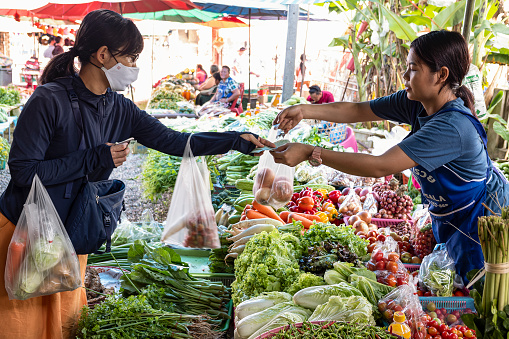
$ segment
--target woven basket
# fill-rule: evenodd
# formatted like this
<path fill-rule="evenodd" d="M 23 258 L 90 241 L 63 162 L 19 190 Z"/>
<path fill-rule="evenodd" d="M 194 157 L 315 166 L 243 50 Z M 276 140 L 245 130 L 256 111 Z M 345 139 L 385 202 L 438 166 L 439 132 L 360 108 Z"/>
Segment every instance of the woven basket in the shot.
<path fill-rule="evenodd" d="M 338 144 L 346 140 L 347 136 L 347 124 L 341 123 L 321 122 L 323 123 L 318 124 L 319 132 L 327 135 L 333 144 Z"/>

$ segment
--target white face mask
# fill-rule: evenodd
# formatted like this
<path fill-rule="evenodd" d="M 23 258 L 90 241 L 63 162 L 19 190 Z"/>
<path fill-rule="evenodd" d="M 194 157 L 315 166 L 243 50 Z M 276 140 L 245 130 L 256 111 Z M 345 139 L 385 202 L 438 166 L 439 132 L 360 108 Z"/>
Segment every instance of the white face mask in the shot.
<path fill-rule="evenodd" d="M 139 71 L 139 67 L 130 67 L 126 66 L 121 63 L 118 63 L 108 70 L 104 66 L 100 68 L 104 71 L 104 72 L 110 84 L 110 88 L 114 91 L 123 91 L 138 78 Z"/>

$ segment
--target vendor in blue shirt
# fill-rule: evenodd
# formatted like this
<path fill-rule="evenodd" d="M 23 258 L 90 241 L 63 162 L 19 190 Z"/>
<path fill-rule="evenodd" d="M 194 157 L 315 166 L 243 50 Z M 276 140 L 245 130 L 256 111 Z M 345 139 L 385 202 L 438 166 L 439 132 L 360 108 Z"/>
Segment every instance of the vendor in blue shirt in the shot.
<path fill-rule="evenodd" d="M 210 102 L 219 102 L 223 103 L 226 107 L 231 107 L 233 103 L 238 99 L 241 93 L 240 92 L 239 84 L 235 80 L 230 77 L 230 67 L 223 65 L 220 72 L 221 80 L 218 86 L 216 94 L 211 98 Z"/>
<path fill-rule="evenodd" d="M 407 60 L 407 69 L 403 76 L 405 89 L 392 95 L 367 102 L 356 103 L 342 102 L 319 105 L 303 105 L 293 106 L 280 112 L 274 122 L 285 132 L 296 126 L 302 119 L 326 120 L 341 123 L 352 123 L 384 119 L 412 125 L 411 133 L 400 143 L 379 156 L 364 154 L 333 152 L 309 145 L 294 143 L 284 145 L 272 152 L 275 162 L 293 166 L 306 160 L 315 165 L 322 163 L 346 173 L 369 177 L 382 177 L 409 169 L 422 187 L 423 202 L 429 204 L 434 235 L 438 243 L 445 243 L 449 253 L 455 261 L 458 273 L 465 279 L 466 273 L 472 269 L 483 267 L 483 255 L 479 244 L 477 221 L 479 216 L 500 212 L 500 208 L 509 200 L 509 186 L 502 175 L 493 167 L 486 148 L 486 132 L 474 113 L 474 99 L 472 93 L 461 84 L 469 68 L 470 62 L 467 43 L 459 33 L 444 31 L 433 31 L 412 41 Z M 483 202 L 491 209 L 484 209 Z"/>
<path fill-rule="evenodd" d="M 137 59 L 143 48 L 143 37 L 133 22 L 112 11 L 103 9 L 90 12 L 85 16 L 77 33 L 74 47 L 69 51 L 54 57 L 45 68 L 41 78 L 42 85 L 38 86 L 24 107 L 15 130 L 8 162 L 12 179 L 0 199 L 0 318 L 3 322 L 0 338 L 71 338 L 81 309 L 86 303 L 85 289 L 80 288 L 73 291 L 31 298 L 27 300 L 9 300 L 3 284 L 6 257 L 10 241 L 28 195 L 34 176 L 38 176 L 46 189 L 64 225 L 74 200 L 80 192 L 85 176 L 91 181 L 107 180 L 113 169 L 124 163 L 129 152 L 128 143 L 117 143 L 133 137 L 145 146 L 171 155 L 182 156 L 191 133 L 178 132 L 166 127 L 160 121 L 141 110 L 131 101 L 115 91 L 121 91 L 137 79 L 139 70 L 136 66 Z M 275 145 L 250 133 L 231 132 L 220 133 L 205 132 L 193 134 L 190 140 L 192 151 L 195 156 L 217 154 L 235 150 L 248 154 L 256 147 L 271 146 Z M 83 129 L 79 128 L 70 102 L 77 97 Z M 82 279 L 84 279 L 87 255 L 79 255 Z M 81 64 L 79 75 L 74 68 L 74 60 L 77 56 Z M 79 147 L 83 136 L 86 149 Z"/>

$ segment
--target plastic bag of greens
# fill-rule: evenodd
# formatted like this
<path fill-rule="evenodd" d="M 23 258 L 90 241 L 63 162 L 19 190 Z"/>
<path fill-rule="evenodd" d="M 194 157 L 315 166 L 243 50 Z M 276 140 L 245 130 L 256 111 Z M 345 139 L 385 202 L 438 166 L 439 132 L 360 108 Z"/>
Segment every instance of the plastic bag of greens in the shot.
<path fill-rule="evenodd" d="M 432 253 L 423 259 L 419 272 L 419 282 L 424 284 L 432 293 L 439 297 L 451 297 L 453 294 L 454 282 L 456 274 L 454 261 L 447 251 L 446 245 L 442 243 L 437 245 Z"/>
<path fill-rule="evenodd" d="M 381 299 L 378 303 L 378 310 L 382 315 L 383 319 L 389 323 L 392 323 L 394 314 L 395 312 L 400 311 L 405 312 L 406 321 L 407 325 L 412 329 L 412 338 L 424 338 L 425 334 L 425 329 L 423 323 L 423 319 L 425 315 L 422 309 L 414 282 L 410 281 L 409 283 L 399 286 Z"/>
<path fill-rule="evenodd" d="M 75 251 L 62 222 L 47 192 L 39 178 L 35 174 L 29 194 L 9 245 L 5 270 L 5 287 L 10 299 L 24 300 L 29 298 L 73 290 L 81 286 L 80 265 Z"/>
<path fill-rule="evenodd" d="M 210 189 L 210 176 L 205 159 L 201 157 L 194 158 L 190 145 L 191 135 L 186 146 L 177 178 L 175 188 L 162 235 L 161 241 L 171 245 L 193 248 L 219 248 L 220 244 L 214 210 L 212 205 Z"/>
<path fill-rule="evenodd" d="M 118 225 L 112 237 L 112 243 L 116 246 L 129 243 L 133 243 L 135 240 L 158 241 L 160 238 L 160 233 L 156 234 L 149 232 L 140 226 L 135 223 L 131 223 L 124 214 L 121 215 L 121 221 Z"/>
<path fill-rule="evenodd" d="M 150 209 L 145 209 L 142 213 L 140 223 L 141 221 L 141 228 L 152 235 L 155 238 L 160 239 L 161 233 L 162 235 L 162 230 L 160 226 L 159 227 L 159 223 L 154 220 L 152 213 Z"/>
<path fill-rule="evenodd" d="M 257 202 L 263 205 L 269 205 L 277 209 L 281 208 L 290 201 L 293 193 L 294 168 L 283 164 L 276 164 L 273 157 L 269 152 L 265 152 L 260 158 L 257 171 L 254 182 L 253 193 Z M 276 140 L 278 131 L 274 128 L 270 130 L 267 139 L 274 142 L 278 148 L 288 142 L 288 139 L 282 139 Z"/>

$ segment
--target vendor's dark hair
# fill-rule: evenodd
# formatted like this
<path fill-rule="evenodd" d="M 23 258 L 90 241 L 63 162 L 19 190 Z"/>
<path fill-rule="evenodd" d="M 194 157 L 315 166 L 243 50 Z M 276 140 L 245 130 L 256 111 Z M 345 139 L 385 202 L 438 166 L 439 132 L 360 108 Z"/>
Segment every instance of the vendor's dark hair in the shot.
<path fill-rule="evenodd" d="M 449 71 L 449 75 L 444 84 L 444 88 L 448 84 L 457 97 L 461 98 L 475 117 L 474 98 L 472 92 L 465 86 L 461 84 L 470 67 L 470 57 L 467 44 L 463 36 L 459 33 L 450 31 L 441 30 L 439 31 L 433 31 L 427 34 L 420 36 L 411 43 L 410 47 L 423 62 L 430 68 L 432 72 L 438 72 L 443 67 L 447 67 Z"/>
<path fill-rule="evenodd" d="M 210 74 L 214 75 L 212 74 L 219 72 L 219 69 L 217 65 L 214 64 L 210 66 Z"/>
<path fill-rule="evenodd" d="M 319 86 L 318 85 L 314 85 L 309 87 L 309 94 L 317 94 L 321 93 L 321 90 Z"/>
<path fill-rule="evenodd" d="M 221 81 L 222 79 L 219 72 L 217 72 L 213 74 L 212 77 L 217 81 Z"/>
<path fill-rule="evenodd" d="M 49 83 L 57 78 L 75 74 L 77 71 L 74 66 L 74 58 L 77 56 L 82 66 L 90 62 L 91 55 L 97 51 L 100 47 L 105 46 L 115 55 L 138 55 L 143 49 L 143 38 L 138 29 L 132 21 L 111 10 L 101 9 L 88 13 L 84 18 L 76 34 L 76 39 L 74 45 L 69 51 L 54 57 L 45 68 L 40 79 L 42 84 Z"/>
<path fill-rule="evenodd" d="M 230 67 L 229 67 L 225 65 L 223 65 L 222 68 L 226 68 L 228 71 L 229 73 L 230 71 Z"/>

